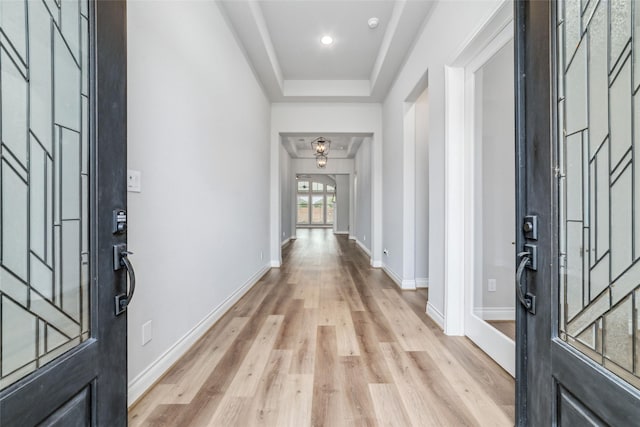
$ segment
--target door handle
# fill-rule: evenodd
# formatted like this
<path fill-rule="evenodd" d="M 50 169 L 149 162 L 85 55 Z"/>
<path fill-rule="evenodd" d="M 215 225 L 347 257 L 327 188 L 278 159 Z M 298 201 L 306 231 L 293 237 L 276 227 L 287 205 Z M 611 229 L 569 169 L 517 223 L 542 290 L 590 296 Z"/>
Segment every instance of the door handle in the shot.
<path fill-rule="evenodd" d="M 114 252 L 113 259 L 115 271 L 125 268 L 128 276 L 128 292 L 119 294 L 115 296 L 115 312 L 116 316 L 120 315 L 126 310 L 132 299 L 135 291 L 136 280 L 134 268 L 127 256 L 134 253 L 128 251 L 126 244 L 118 244 L 113 247 Z"/>
<path fill-rule="evenodd" d="M 522 258 L 516 272 L 515 284 L 516 288 L 516 293 L 518 298 L 520 302 L 531 314 L 535 314 L 535 296 L 529 293 L 525 293 L 523 289 L 522 278 L 523 277 L 525 268 L 531 267 L 532 263 L 532 252 L 526 251 L 518 254 L 518 258 Z"/>

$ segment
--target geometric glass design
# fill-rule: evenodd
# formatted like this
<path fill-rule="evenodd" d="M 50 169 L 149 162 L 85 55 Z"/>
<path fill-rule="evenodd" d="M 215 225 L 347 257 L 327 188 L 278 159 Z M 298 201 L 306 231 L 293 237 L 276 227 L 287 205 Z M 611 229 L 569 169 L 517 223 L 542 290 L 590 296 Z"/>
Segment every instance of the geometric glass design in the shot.
<path fill-rule="evenodd" d="M 0 391 L 89 338 L 90 334 L 89 207 L 89 18 L 88 0 L 0 0 Z"/>
<path fill-rule="evenodd" d="M 557 71 L 556 75 L 559 153 L 560 279 L 559 337 L 633 386 L 640 388 L 640 264 L 640 137 L 640 40 L 632 37 L 640 33 L 640 3 L 629 0 L 595 1 L 568 0 L 557 2 Z"/>

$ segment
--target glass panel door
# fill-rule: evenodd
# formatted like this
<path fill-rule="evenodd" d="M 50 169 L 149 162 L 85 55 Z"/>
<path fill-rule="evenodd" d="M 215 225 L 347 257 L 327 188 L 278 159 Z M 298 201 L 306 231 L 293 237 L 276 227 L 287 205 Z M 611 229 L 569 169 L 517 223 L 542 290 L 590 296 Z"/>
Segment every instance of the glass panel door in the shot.
<path fill-rule="evenodd" d="M 312 224 L 325 224 L 324 215 L 324 203 L 325 195 L 313 195 L 311 198 L 312 202 L 312 206 L 311 219 Z"/>
<path fill-rule="evenodd" d="M 65 0 L 57 3 L 38 1 L 4 1 L 0 1 L 0 47 L 1 149 L 0 153 L 1 213 L 0 311 L 1 321 L 0 389 L 5 388 L 90 337 L 89 289 L 89 93 L 89 22 L 88 1 Z"/>
<path fill-rule="evenodd" d="M 309 195 L 297 195 L 297 224 L 309 224 Z"/>

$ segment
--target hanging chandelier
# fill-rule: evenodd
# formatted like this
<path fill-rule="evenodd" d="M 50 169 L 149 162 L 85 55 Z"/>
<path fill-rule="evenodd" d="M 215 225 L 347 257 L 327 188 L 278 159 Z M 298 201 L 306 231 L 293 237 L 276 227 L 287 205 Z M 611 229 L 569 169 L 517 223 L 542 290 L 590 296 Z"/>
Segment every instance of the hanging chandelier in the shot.
<path fill-rule="evenodd" d="M 328 159 L 326 155 L 320 154 L 321 155 L 316 155 L 316 163 L 318 168 L 322 169 L 326 167 L 327 161 Z"/>
<path fill-rule="evenodd" d="M 330 140 L 323 137 L 319 137 L 311 141 L 311 146 L 315 156 L 316 156 L 316 164 L 318 168 L 322 169 L 326 167 L 328 159 L 327 157 L 331 143 Z"/>
<path fill-rule="evenodd" d="M 331 140 L 327 139 L 323 137 L 319 137 L 311 141 L 311 146 L 316 156 L 321 155 L 327 156 L 328 154 L 331 143 Z"/>

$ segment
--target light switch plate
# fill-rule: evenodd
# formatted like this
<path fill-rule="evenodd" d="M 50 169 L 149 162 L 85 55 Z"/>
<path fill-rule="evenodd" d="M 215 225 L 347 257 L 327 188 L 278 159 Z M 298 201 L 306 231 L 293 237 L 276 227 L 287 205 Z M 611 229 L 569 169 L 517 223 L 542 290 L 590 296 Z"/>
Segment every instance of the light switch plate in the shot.
<path fill-rule="evenodd" d="M 141 172 L 134 170 L 127 170 L 127 192 L 141 192 Z"/>
<path fill-rule="evenodd" d="M 142 343 L 141 343 L 143 346 L 147 344 L 152 338 L 152 321 L 150 320 L 148 321 L 142 325 Z"/>

